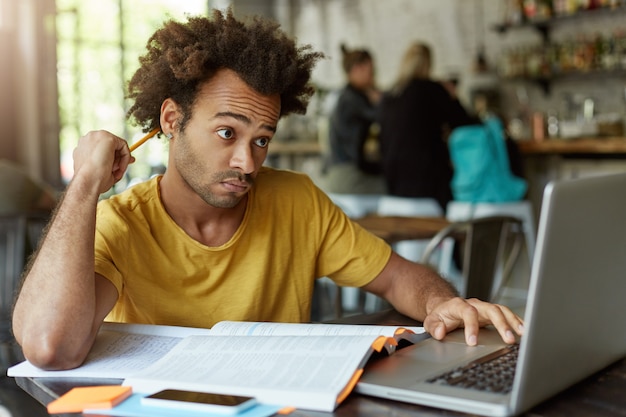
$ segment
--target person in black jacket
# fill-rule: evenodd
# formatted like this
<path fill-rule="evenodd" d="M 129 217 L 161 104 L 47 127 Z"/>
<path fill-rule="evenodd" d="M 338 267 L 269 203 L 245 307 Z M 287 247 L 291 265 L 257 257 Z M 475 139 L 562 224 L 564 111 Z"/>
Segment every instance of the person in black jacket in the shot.
<path fill-rule="evenodd" d="M 452 84 L 436 82 L 430 78 L 432 56 L 430 48 L 422 43 L 414 43 L 407 50 L 402 61 L 398 78 L 391 89 L 384 96 L 380 105 L 380 138 L 382 158 L 382 167 L 388 190 L 391 195 L 407 197 L 430 197 L 436 199 L 444 211 L 448 202 L 453 199 L 450 184 L 453 171 L 445 139 L 449 131 L 458 126 L 479 123 L 478 119 L 470 116 L 457 98 Z"/>
<path fill-rule="evenodd" d="M 330 116 L 329 125 L 329 152 L 326 161 L 325 191 L 337 193 L 359 193 L 368 194 L 385 192 L 383 179 L 380 175 L 380 162 L 370 159 L 366 150 L 366 143 L 371 134 L 371 129 L 377 114 L 377 105 L 380 100 L 381 92 L 375 88 L 373 59 L 369 51 L 362 49 L 349 50 L 342 44 L 343 68 L 347 77 L 347 85 L 339 92 L 339 96 Z"/>

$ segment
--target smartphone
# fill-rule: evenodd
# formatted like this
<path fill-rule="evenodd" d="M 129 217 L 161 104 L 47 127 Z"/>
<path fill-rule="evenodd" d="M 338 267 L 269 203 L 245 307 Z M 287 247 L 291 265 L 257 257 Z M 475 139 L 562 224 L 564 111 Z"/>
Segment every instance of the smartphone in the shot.
<path fill-rule="evenodd" d="M 140 398 L 142 405 L 175 408 L 183 410 L 191 410 L 230 414 L 235 414 L 245 410 L 256 404 L 256 399 L 252 397 L 190 391 L 167 389 L 145 397 Z"/>

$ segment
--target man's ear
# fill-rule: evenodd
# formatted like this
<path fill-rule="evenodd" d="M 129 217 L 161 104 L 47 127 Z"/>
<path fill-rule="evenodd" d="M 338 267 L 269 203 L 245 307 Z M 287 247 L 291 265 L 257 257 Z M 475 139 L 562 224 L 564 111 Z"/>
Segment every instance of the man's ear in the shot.
<path fill-rule="evenodd" d="M 166 136 L 170 134 L 174 135 L 177 131 L 177 123 L 182 116 L 179 105 L 171 98 L 166 98 L 168 99 L 164 100 L 161 106 L 160 117 L 160 122 L 161 130 Z"/>

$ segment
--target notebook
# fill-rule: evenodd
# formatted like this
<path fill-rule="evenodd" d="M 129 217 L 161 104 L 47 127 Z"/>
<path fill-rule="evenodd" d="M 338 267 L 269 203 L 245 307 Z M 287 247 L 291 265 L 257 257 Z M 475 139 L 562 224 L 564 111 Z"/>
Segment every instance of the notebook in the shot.
<path fill-rule="evenodd" d="M 481 328 L 478 347 L 465 346 L 462 330 L 453 332 L 442 342 L 430 339 L 400 350 L 390 357 L 383 358 L 369 365 L 355 390 L 363 394 L 440 408 L 489 416 L 512 416 L 523 412 L 626 355 L 626 333 L 622 322 L 626 316 L 626 183 L 626 173 L 551 182 L 545 187 L 538 229 L 536 252 L 532 264 L 528 297 L 524 316 L 526 331 L 520 342 L 511 391 L 507 393 L 482 392 L 475 389 L 454 387 L 428 381 L 440 373 L 472 362 L 505 346 L 495 331 Z"/>

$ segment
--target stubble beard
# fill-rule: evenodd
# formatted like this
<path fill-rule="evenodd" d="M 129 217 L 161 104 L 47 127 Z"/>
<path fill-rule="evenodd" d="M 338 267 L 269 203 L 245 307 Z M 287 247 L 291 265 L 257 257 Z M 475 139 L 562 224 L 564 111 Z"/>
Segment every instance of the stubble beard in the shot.
<path fill-rule="evenodd" d="M 211 191 L 211 186 L 227 180 L 235 178 L 243 182 L 247 182 L 251 187 L 253 184 L 253 178 L 249 175 L 233 170 L 212 173 L 210 181 L 206 182 L 202 180 L 206 176 L 202 163 L 197 160 L 193 152 L 189 147 L 185 135 L 181 134 L 178 139 L 179 141 L 179 151 L 175 159 L 178 171 L 180 176 L 187 186 L 205 202 L 212 207 L 221 208 L 234 208 L 248 194 L 239 195 L 235 193 L 231 193 L 221 196 Z"/>
<path fill-rule="evenodd" d="M 209 189 L 212 184 L 218 184 L 225 180 L 236 178 L 240 181 L 244 181 L 248 183 L 252 186 L 253 182 L 250 176 L 241 174 L 235 171 L 225 171 L 213 174 L 212 178 L 208 185 L 204 186 L 200 184 L 193 185 L 188 182 L 187 179 L 183 178 L 185 181 L 192 189 L 197 194 L 208 204 L 217 208 L 234 208 L 248 193 L 241 195 L 234 193 L 229 193 L 220 197 Z"/>

